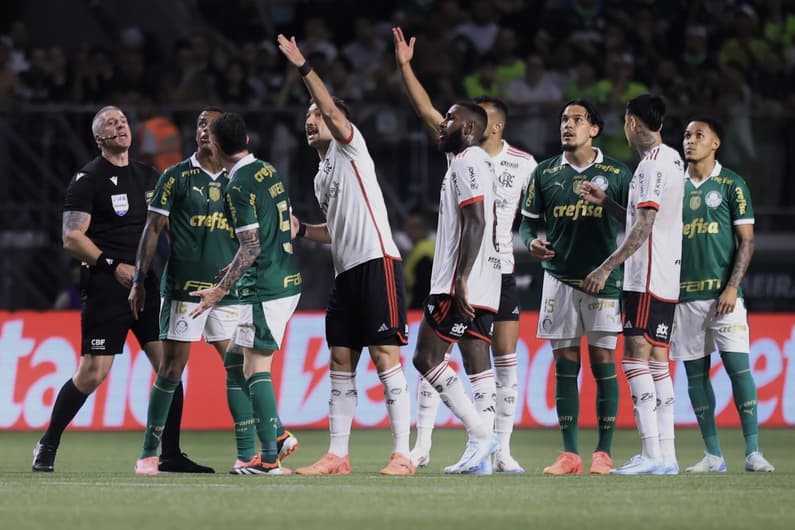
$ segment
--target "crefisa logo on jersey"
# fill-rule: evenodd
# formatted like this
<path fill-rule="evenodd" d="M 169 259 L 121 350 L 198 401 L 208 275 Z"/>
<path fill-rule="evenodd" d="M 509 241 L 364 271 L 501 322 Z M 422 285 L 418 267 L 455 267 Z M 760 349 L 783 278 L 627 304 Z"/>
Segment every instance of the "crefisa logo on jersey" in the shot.
<path fill-rule="evenodd" d="M 705 198 L 705 202 L 707 206 L 714 209 L 720 206 L 722 202 L 722 197 L 721 193 L 715 190 L 712 190 L 706 194 Z"/>
<path fill-rule="evenodd" d="M 118 216 L 124 216 L 128 212 L 129 208 L 129 204 L 127 194 L 114 194 L 116 195 L 111 195 L 112 205 L 115 212 Z"/>

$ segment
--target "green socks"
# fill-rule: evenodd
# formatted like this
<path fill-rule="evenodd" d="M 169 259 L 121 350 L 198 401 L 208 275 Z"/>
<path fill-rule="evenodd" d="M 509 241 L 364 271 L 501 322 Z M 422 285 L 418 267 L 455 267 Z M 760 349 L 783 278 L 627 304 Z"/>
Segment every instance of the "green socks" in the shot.
<path fill-rule="evenodd" d="M 179 380 L 174 381 L 161 376 L 157 375 L 150 394 L 150 399 L 143 448 L 139 458 L 156 456 L 159 448 L 163 431 L 175 391 L 180 382 Z"/>
<path fill-rule="evenodd" d="M 274 389 L 272 384 L 270 372 L 256 372 L 248 380 L 248 385 L 253 411 L 257 419 L 256 430 L 262 446 L 261 457 L 264 463 L 275 463 L 278 457 L 277 444 L 277 426 L 279 422 Z"/>
<path fill-rule="evenodd" d="M 758 427 L 757 404 L 757 388 L 750 371 L 749 358 L 747 353 L 721 352 L 724 365 L 731 381 L 734 400 L 740 419 L 746 446 L 745 452 L 746 456 L 758 450 Z"/>
<path fill-rule="evenodd" d="M 558 357 L 555 361 L 556 375 L 556 388 L 555 392 L 556 408 L 563 440 L 564 451 L 578 453 L 578 428 L 579 398 L 577 380 L 580 364 Z"/>
<path fill-rule="evenodd" d="M 243 354 L 226 353 L 224 363 L 227 373 L 226 382 L 227 404 L 234 422 L 237 456 L 238 460 L 248 461 L 256 455 L 255 443 L 256 427 L 248 387 L 243 371 Z"/>
<path fill-rule="evenodd" d="M 619 400 L 619 390 L 614 363 L 591 364 L 591 368 L 596 384 L 596 411 L 599 430 L 598 435 L 598 442 L 595 450 L 610 454 Z"/>
<path fill-rule="evenodd" d="M 715 417 L 715 397 L 710 378 L 711 359 L 709 355 L 704 358 L 684 361 L 685 368 L 688 380 L 688 393 L 705 445 L 707 453 L 716 456 L 722 456 L 718 438 Z"/>

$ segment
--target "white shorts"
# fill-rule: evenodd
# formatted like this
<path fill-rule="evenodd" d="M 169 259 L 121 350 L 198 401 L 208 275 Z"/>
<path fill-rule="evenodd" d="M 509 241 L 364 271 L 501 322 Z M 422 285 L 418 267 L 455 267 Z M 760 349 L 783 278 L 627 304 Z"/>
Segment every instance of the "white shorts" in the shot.
<path fill-rule="evenodd" d="M 717 349 L 724 352 L 750 353 L 750 334 L 747 319 L 747 311 L 742 298 L 738 298 L 733 312 L 725 315 L 715 315 L 716 300 L 702 300 L 678 303 L 676 307 L 671 342 L 671 360 L 692 360 L 704 358 Z"/>
<path fill-rule="evenodd" d="M 292 296 L 242 306 L 241 317 L 234 336 L 234 343 L 242 347 L 274 351 L 280 348 L 288 322 L 297 307 L 300 297 L 300 293 Z"/>
<path fill-rule="evenodd" d="M 198 342 L 203 336 L 207 342 L 214 342 L 231 339 L 240 318 L 244 305 L 231 305 L 215 306 L 195 318 L 190 317 L 190 313 L 197 307 L 199 303 L 162 299 L 160 322 L 160 339 L 188 342 Z"/>
<path fill-rule="evenodd" d="M 616 345 L 617 335 L 622 329 L 620 300 L 595 297 L 564 283 L 545 271 L 543 285 L 537 332 L 537 338 L 552 339 L 555 343 L 553 347 L 578 346 L 580 337 L 588 335 L 588 343 L 593 346 L 614 349 Z"/>

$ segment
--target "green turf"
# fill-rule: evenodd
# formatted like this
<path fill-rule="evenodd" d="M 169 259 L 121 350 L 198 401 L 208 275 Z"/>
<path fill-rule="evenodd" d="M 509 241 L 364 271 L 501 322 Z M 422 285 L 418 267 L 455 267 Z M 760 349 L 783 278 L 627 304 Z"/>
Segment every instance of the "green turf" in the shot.
<path fill-rule="evenodd" d="M 795 528 L 795 430 L 764 430 L 760 437 L 764 453 L 777 468 L 774 474 L 744 474 L 742 438 L 738 431 L 721 430 L 721 439 L 730 471 L 726 475 L 645 477 L 593 476 L 545 477 L 539 472 L 555 458 L 560 443 L 556 430 L 521 430 L 514 434 L 514 454 L 529 472 L 524 475 L 444 476 L 440 470 L 460 457 L 465 435 L 459 430 L 440 430 L 435 433 L 431 465 L 414 477 L 398 478 L 382 477 L 377 474 L 388 458 L 391 438 L 388 431 L 355 431 L 352 438 L 352 472 L 351 476 L 313 477 L 234 476 L 224 473 L 200 476 L 168 475 L 137 477 L 131 472 L 142 440 L 142 433 L 70 433 L 65 434 L 53 474 L 30 472 L 31 450 L 38 434 L 0 432 L 0 529 L 20 529 L 218 529 L 241 530 L 245 528 L 394 529 L 410 530 L 518 528 L 548 529 L 569 528 L 580 530 L 591 528 L 647 530 L 653 528 L 700 529 Z M 234 459 L 232 433 L 184 432 L 182 448 L 199 461 L 225 472 Z M 285 462 L 288 468 L 312 463 L 327 447 L 327 432 L 307 431 L 296 433 L 302 447 Z M 680 464 L 689 465 L 700 459 L 703 450 L 697 430 L 678 430 L 677 446 Z M 635 431 L 620 431 L 615 436 L 614 457 L 622 461 L 635 453 L 639 444 Z M 588 456 L 595 441 L 594 431 L 581 432 L 582 453 Z"/>

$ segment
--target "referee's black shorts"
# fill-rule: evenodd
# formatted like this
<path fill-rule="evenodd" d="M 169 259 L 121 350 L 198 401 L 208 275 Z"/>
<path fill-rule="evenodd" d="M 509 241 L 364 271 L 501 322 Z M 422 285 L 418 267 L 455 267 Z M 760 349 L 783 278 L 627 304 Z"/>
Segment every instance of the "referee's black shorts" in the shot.
<path fill-rule="evenodd" d="M 81 290 L 82 300 L 81 323 L 82 340 L 81 355 L 114 355 L 122 353 L 125 341 L 131 329 L 142 347 L 149 342 L 159 340 L 159 318 L 160 298 L 157 277 L 151 273 L 145 278 L 146 302 L 144 310 L 139 316 L 137 321 L 133 319 L 128 300 L 129 290 L 118 282 L 112 272 L 84 266 L 81 270 Z"/>
<path fill-rule="evenodd" d="M 401 262 L 386 257 L 367 261 L 339 274 L 335 279 L 334 284 L 329 300 L 326 315 L 326 334 L 327 342 L 330 347 L 337 346 L 360 350 L 365 346 L 384 345 L 392 345 L 401 346 L 407 344 L 408 328 L 406 310 L 405 286 Z"/>

